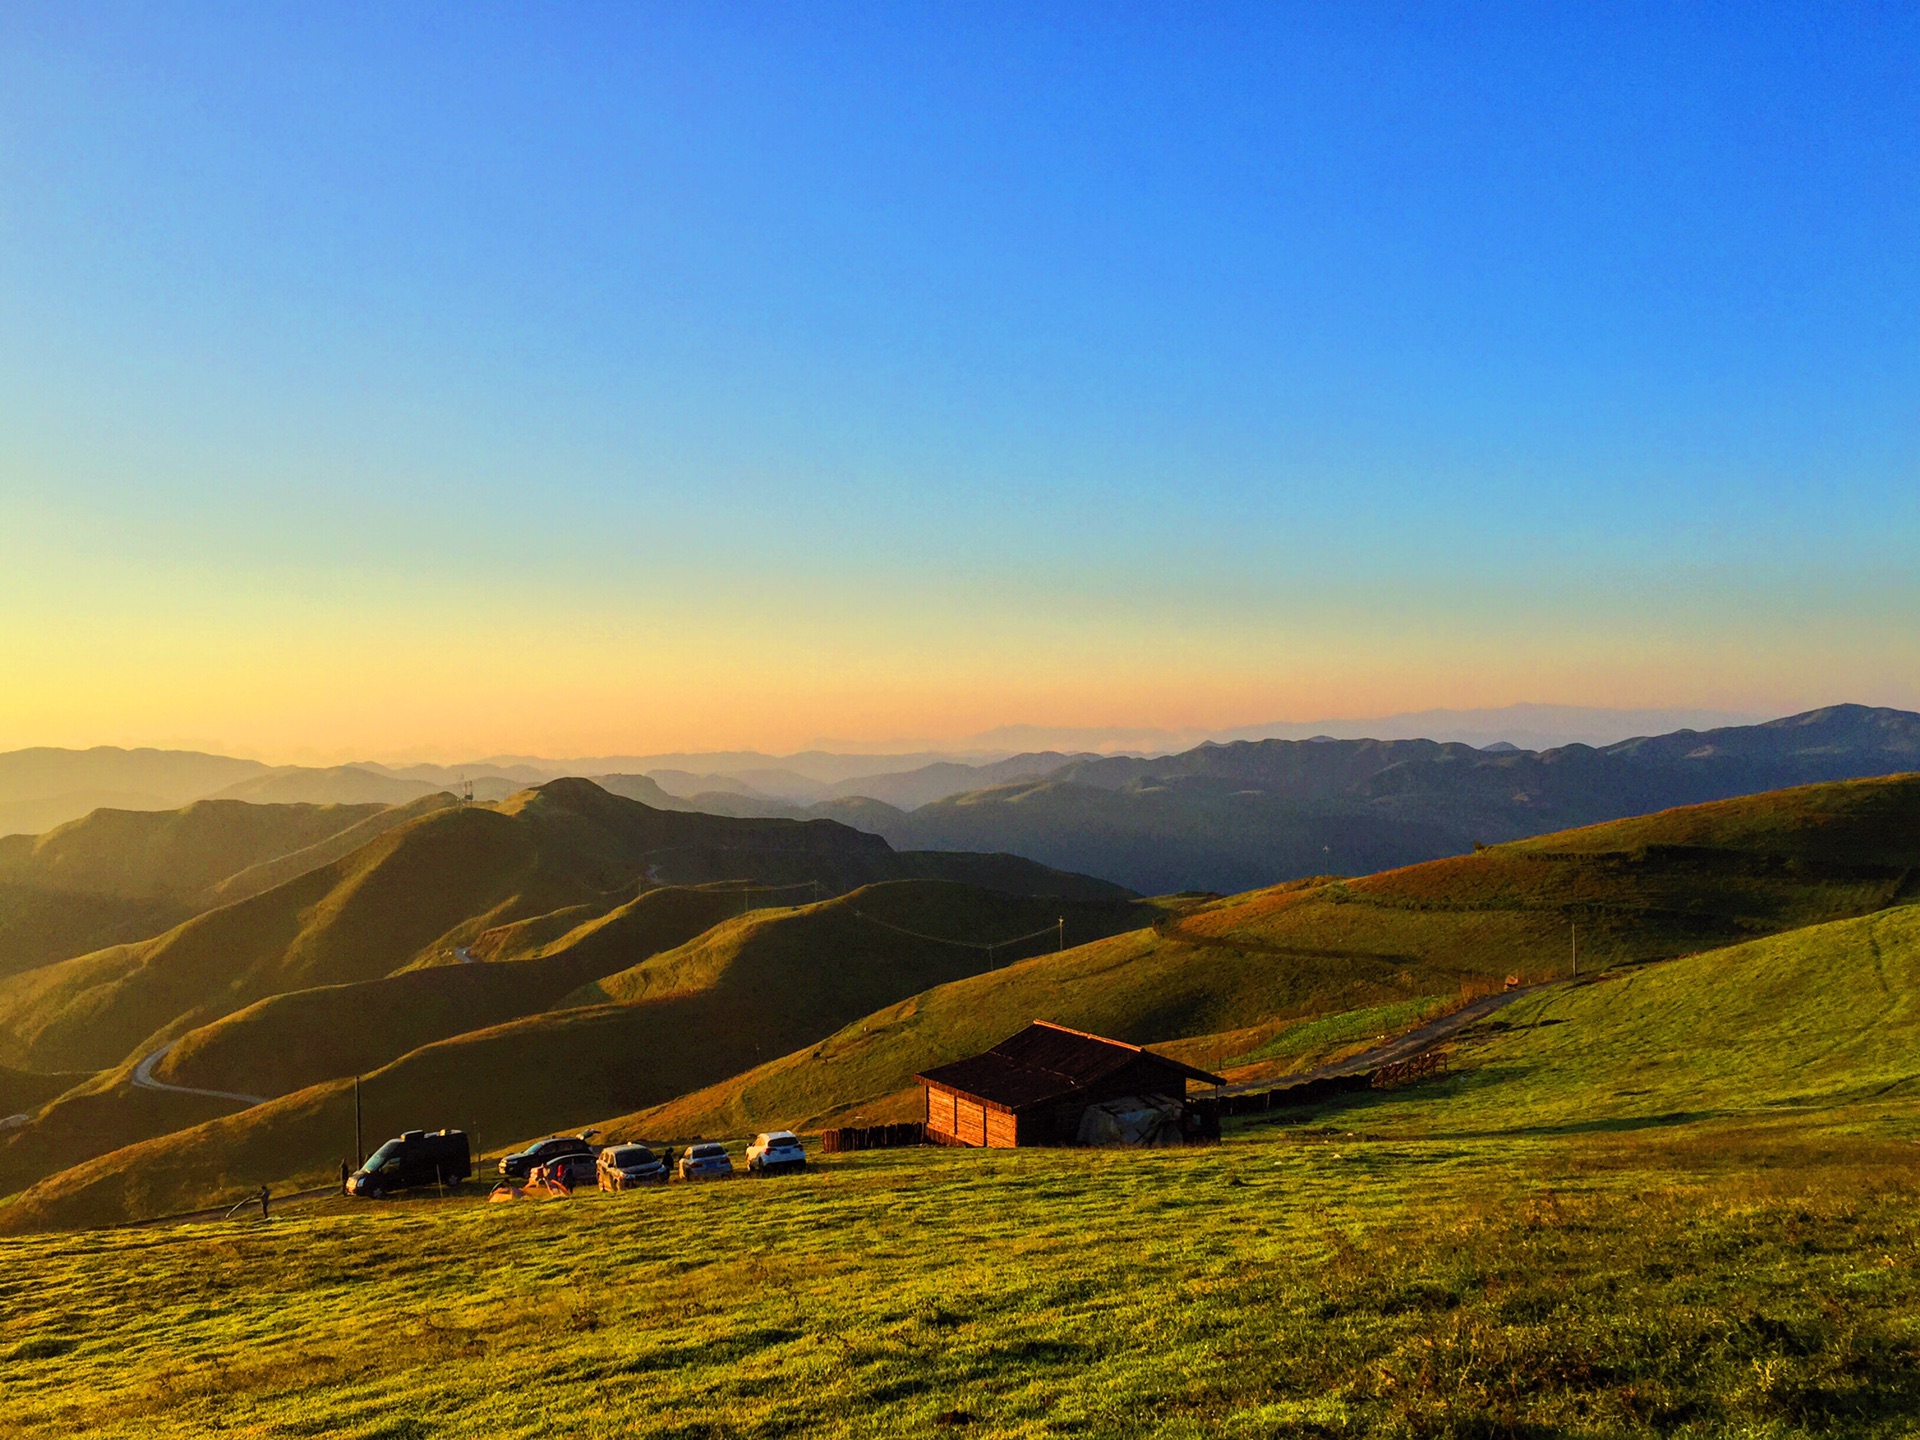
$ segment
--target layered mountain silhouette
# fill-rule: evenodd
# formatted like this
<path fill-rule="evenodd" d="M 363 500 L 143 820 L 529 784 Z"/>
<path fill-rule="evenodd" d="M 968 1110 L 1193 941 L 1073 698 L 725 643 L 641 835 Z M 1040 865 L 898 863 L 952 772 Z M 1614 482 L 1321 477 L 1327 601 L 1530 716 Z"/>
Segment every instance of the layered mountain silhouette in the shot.
<path fill-rule="evenodd" d="M 1920 771 L 1920 714 L 1842 704 L 1761 724 L 1628 740 L 1602 748 L 1574 744 L 1539 752 L 1412 740 L 1269 740 L 1205 745 L 1178 755 L 1155 758 L 1112 757 L 1072 761 L 1041 778 L 948 797 L 909 811 L 870 800 L 829 802 L 811 808 L 910 848 L 999 849 L 1111 879 L 1147 894 L 1194 890 L 1228 893 L 1307 875 L 1369 873 L 1565 828 L 1808 783 Z"/>

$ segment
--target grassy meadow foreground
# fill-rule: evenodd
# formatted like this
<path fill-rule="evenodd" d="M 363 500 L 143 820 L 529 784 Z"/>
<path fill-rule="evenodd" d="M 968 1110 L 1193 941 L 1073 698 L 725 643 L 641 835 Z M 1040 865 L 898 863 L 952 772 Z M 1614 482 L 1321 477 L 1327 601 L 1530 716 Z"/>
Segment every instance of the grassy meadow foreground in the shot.
<path fill-rule="evenodd" d="M 1904 906 L 1537 993 L 1466 1034 L 1442 1083 L 1350 1098 L 1287 1122 L 1239 1126 L 1221 1146 L 1166 1152 L 908 1150 L 828 1158 L 807 1176 L 505 1207 L 438 1199 L 350 1209 L 339 1201 L 273 1220 L 0 1241 L 8 1303 L 0 1353 L 9 1416 L 25 1434 L 438 1436 L 582 1433 L 717 1436 L 924 1434 L 963 1425 L 985 1435 L 1912 1435 L 1920 1411 L 1920 909 Z"/>

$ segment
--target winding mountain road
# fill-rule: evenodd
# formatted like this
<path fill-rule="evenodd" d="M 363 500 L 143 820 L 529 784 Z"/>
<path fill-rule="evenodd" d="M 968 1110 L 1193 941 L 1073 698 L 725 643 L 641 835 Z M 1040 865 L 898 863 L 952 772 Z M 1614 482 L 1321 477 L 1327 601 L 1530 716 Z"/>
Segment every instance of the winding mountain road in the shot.
<path fill-rule="evenodd" d="M 175 1085 L 154 1079 L 152 1073 L 154 1067 L 169 1054 L 180 1041 L 176 1040 L 162 1047 L 140 1061 L 132 1072 L 131 1083 L 138 1088 L 162 1092 L 186 1094 L 232 1101 L 250 1106 L 266 1103 L 267 1097 Z"/>

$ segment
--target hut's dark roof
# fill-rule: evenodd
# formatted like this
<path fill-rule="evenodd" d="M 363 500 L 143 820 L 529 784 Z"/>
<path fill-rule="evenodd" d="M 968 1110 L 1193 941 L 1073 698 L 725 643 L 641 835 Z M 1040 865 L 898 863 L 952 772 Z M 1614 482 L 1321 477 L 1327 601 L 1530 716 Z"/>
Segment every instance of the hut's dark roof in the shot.
<path fill-rule="evenodd" d="M 1143 1059 L 1158 1067 L 1211 1084 L 1222 1084 L 1221 1078 L 1133 1045 L 1042 1021 L 1036 1022 L 984 1053 L 929 1070 L 915 1079 L 962 1093 L 1012 1110 L 1066 1096 L 1093 1086 L 1127 1066 Z"/>

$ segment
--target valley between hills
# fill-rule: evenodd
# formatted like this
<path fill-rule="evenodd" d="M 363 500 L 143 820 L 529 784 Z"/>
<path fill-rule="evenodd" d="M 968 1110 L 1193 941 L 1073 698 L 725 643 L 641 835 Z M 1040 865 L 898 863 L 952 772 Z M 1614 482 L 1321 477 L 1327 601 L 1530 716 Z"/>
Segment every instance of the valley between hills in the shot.
<path fill-rule="evenodd" d="M 368 1433 L 459 1354 L 436 1433 L 484 1433 L 493 1386 L 554 1387 L 568 1366 L 635 1376 L 622 1415 L 711 1393 L 730 1433 L 853 1433 L 835 1403 L 858 1405 L 871 1433 L 908 1433 L 956 1410 L 1019 1425 L 1085 1404 L 1084 1368 L 1138 1403 L 1338 1432 L 1442 1432 L 1447 1414 L 1606 1434 L 1701 1419 L 1704 1434 L 1779 1424 L 1877 1436 L 1920 1413 L 1909 1194 L 1920 1121 L 1920 776 L 1906 760 L 1920 717 L 1838 708 L 1766 727 L 1578 754 L 1458 753 L 1413 742 L 1275 742 L 1144 761 L 1097 760 L 905 810 L 1076 817 L 1090 854 L 1196 856 L 1202 843 L 1269 872 L 1269 884 L 1154 890 L 1060 865 L 1050 845 L 915 849 L 819 814 L 723 814 L 621 794 L 619 777 L 551 779 L 487 801 L 437 791 L 391 804 L 198 799 L 174 810 L 100 810 L 0 850 L 0 1237 L 13 1285 L 58 1286 L 92 1245 L 192 1344 L 176 1366 L 117 1308 L 11 1318 L 0 1344 L 28 1428 L 171 1434 L 185 1392 L 234 1406 L 260 1432 Z M 247 1196 L 322 1190 L 357 1137 L 455 1126 L 490 1160 L 542 1134 L 584 1130 L 656 1144 L 919 1120 L 922 1073 L 991 1048 L 1036 1018 L 1140 1046 L 1243 1087 L 1282 1084 L 1515 985 L 1518 998 L 1441 1040 L 1432 1079 L 1227 1123 L 1219 1145 L 1172 1152 L 914 1150 L 825 1156 L 793 1183 L 503 1208 L 425 1194 L 377 1205 L 318 1197 L 253 1230 L 138 1227 Z M 346 1337 L 314 1299 L 338 1284 L 427 1328 L 379 1354 Z M 567 1254 L 567 1273 L 629 1277 L 605 1306 L 551 1305 L 509 1278 L 536 1254 Z M 1193 819 L 1259 779 L 1296 836 Z M 1345 1380 L 1332 1393 L 1314 1363 L 1275 1358 L 1320 1306 Z M 1344 871 L 1318 863 L 1369 825 L 1390 864 Z M 850 1293 L 838 1233 L 899 1262 Z M 1701 1259 L 1736 1242 L 1765 1257 L 1770 1290 Z M 915 1233 L 969 1247 L 981 1267 L 950 1273 L 922 1258 Z M 1583 1292 L 1582 1328 L 1551 1335 L 1556 1274 Z M 438 1299 L 426 1276 L 454 1260 L 480 1275 L 467 1300 Z M 1528 1389 L 1492 1390 L 1468 1358 L 1492 1346 Z M 1132 1327 L 1093 1342 L 1088 1307 L 1120 1306 Z M 1155 1367 L 1140 1338 L 1163 1324 L 1182 1368 Z M 1615 1261 L 1636 1266 L 1631 1306 L 1599 1279 Z M 1536 833 L 1508 831 L 1636 804 L 1645 809 Z M 1663 1340 L 1630 1331 L 1648 1305 L 1668 1306 Z M 1846 1324 L 1819 1308 L 1829 1285 L 1852 1287 Z M 1259 1382 L 1233 1380 L 1231 1354 L 1265 1354 Z M 714 1265 L 729 1267 L 690 1309 L 685 1290 Z M 779 1377 L 777 1399 L 727 1373 Z M 134 1388 L 100 1368 L 124 1351 Z M 237 1364 L 233 1326 L 261 1329 Z M 684 1251 L 690 1225 L 718 1248 Z"/>

